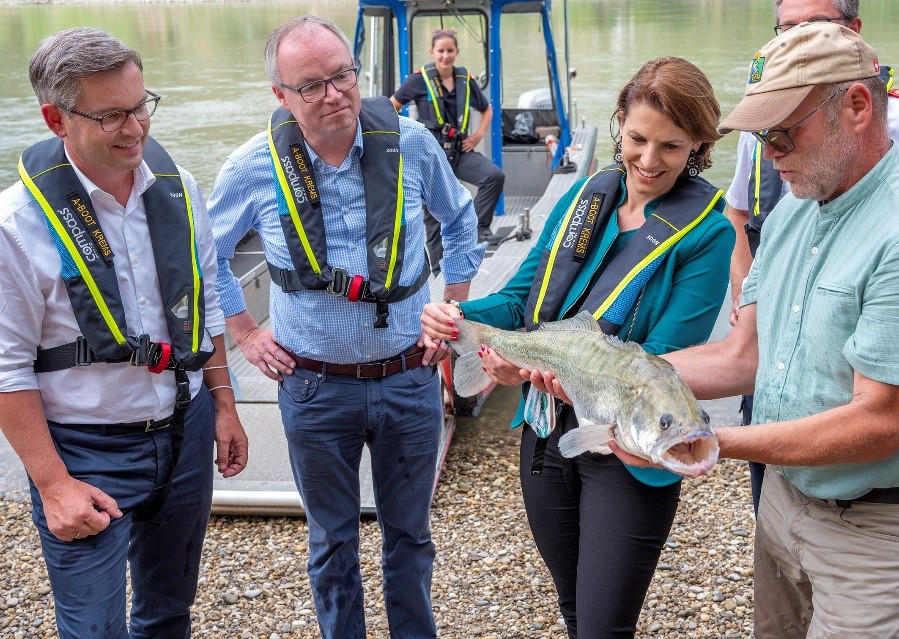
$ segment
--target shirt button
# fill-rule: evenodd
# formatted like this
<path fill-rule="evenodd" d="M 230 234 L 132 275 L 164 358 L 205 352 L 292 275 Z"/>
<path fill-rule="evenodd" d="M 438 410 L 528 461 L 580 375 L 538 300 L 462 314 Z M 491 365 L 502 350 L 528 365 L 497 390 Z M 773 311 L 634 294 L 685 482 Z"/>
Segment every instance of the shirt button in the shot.
<path fill-rule="evenodd" d="M 817 254 L 819 249 L 817 248 L 819 247 L 815 246 L 811 248 L 811 252 L 814 256 L 815 255 Z"/>
<path fill-rule="evenodd" d="M 140 305 L 144 305 L 147 303 L 147 299 L 148 298 L 142 297 L 138 299 Z"/>
<path fill-rule="evenodd" d="M 800 310 L 800 305 L 797 304 L 792 307 L 792 311 L 797 314 Z"/>
<path fill-rule="evenodd" d="M 782 362 L 778 362 L 777 364 L 777 368 L 778 370 L 782 370 L 785 368 L 785 364 Z"/>
<path fill-rule="evenodd" d="M 132 265 L 133 264 L 137 265 L 140 261 L 140 256 L 138 255 L 136 255 L 131 258 Z"/>

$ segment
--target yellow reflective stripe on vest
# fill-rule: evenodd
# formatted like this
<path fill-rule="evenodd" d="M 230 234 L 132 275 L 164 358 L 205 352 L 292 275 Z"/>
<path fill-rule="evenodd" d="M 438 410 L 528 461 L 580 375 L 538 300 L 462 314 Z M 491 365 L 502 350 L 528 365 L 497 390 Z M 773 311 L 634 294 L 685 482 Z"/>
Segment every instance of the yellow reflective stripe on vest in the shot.
<path fill-rule="evenodd" d="M 21 156 L 19 162 L 19 174 L 21 179 L 41 208 L 46 218 L 51 224 L 77 267 L 110 332 L 117 343 L 123 347 L 126 343 L 126 339 L 119 328 L 99 290 L 96 283 L 82 257 L 65 230 L 56 213 L 26 171 Z M 56 169 L 71 166 L 70 164 L 62 164 L 50 168 L 33 177 L 37 177 Z"/>
<path fill-rule="evenodd" d="M 426 87 L 436 115 L 439 124 L 443 126 L 444 121 L 438 105 L 436 93 L 435 89 L 432 85 L 428 76 L 425 66 L 421 66 L 421 73 L 424 79 Z"/>
<path fill-rule="evenodd" d="M 306 235 L 293 198 L 288 196 L 291 190 L 280 162 L 273 138 L 272 120 L 273 116 L 270 116 L 268 135 L 268 144 L 274 167 L 285 202 L 309 263 L 314 273 L 319 277 L 322 272 Z M 278 126 L 291 125 L 298 125 L 297 120 L 288 120 Z"/>
<path fill-rule="evenodd" d="M 193 304 L 191 351 L 195 353 L 199 352 L 200 346 L 200 336 L 199 299 L 201 292 L 201 284 L 199 270 L 196 239 L 196 231 L 189 191 L 180 174 L 169 174 L 153 173 L 157 177 L 178 177 L 182 186 L 190 232 L 189 237 L 189 248 L 191 257 Z"/>
<path fill-rule="evenodd" d="M 564 233 L 559 232 L 556 236 L 544 273 L 543 279 L 534 309 L 532 323 L 536 325 L 539 321 L 539 312 L 551 279 L 550 275 L 560 246 L 564 237 Z M 568 225 L 583 192 L 586 187 L 591 181 L 593 176 L 589 177 L 582 186 L 580 190 L 574 198 L 564 218 L 558 227 L 560 230 L 568 227 Z M 615 170 L 625 174 L 624 168 L 615 168 L 613 169 L 602 169 L 593 175 L 606 171 Z"/>
<path fill-rule="evenodd" d="M 402 224 L 404 207 L 403 174 L 403 161 L 402 154 L 400 154 L 398 176 L 396 205 L 391 247 L 390 254 L 390 259 L 385 280 L 384 287 L 389 290 L 392 285 L 392 280 L 395 269 L 399 238 Z M 389 134 L 399 136 L 399 131 L 363 131 L 363 135 L 376 134 Z"/>
<path fill-rule="evenodd" d="M 470 101 L 471 89 L 469 79 L 467 75 L 465 76 L 457 76 L 457 78 L 461 78 L 465 82 L 466 90 L 466 94 L 463 121 L 461 127 L 462 133 L 467 132 L 470 109 Z"/>
<path fill-rule="evenodd" d="M 631 270 L 621 281 L 593 314 L 594 319 L 598 321 L 618 297 L 623 289 L 650 263 L 666 252 L 678 241 L 704 219 L 713 208 L 723 194 L 723 190 L 719 190 L 706 207 L 691 223 L 679 230 L 668 221 L 654 213 L 650 215 L 665 223 L 678 232 L 663 242 L 635 266 Z"/>

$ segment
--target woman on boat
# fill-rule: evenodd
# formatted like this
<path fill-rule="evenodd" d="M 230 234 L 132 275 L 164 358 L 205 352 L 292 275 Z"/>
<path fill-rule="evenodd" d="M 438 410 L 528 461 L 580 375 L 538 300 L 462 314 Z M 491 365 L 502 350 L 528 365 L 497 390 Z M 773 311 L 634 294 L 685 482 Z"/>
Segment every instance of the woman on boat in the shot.
<path fill-rule="evenodd" d="M 490 228 L 496 205 L 502 191 L 505 177 L 502 170 L 491 161 L 474 150 L 488 130 L 493 114 L 492 108 L 475 80 L 464 67 L 453 66 L 459 53 L 455 30 L 449 29 L 438 29 L 433 32 L 430 54 L 434 60 L 409 76 L 390 99 L 398 111 L 411 100 L 416 103 L 419 121 L 430 129 L 446 152 L 456 177 L 477 186 L 474 204 L 478 220 L 478 241 L 498 242 L 501 238 L 492 235 Z M 433 267 L 437 270 L 437 263 L 442 256 L 438 223 L 427 214 L 428 242 Z M 470 112 L 472 108 L 481 113 L 480 123 L 474 132 L 470 132 Z"/>
<path fill-rule="evenodd" d="M 641 344 L 648 353 L 659 354 L 701 343 L 709 337 L 726 292 L 734 229 L 723 215 L 724 201 L 721 192 L 697 175 L 711 165 L 710 152 L 716 140 L 720 110 L 709 81 L 697 67 L 681 58 L 665 57 L 647 62 L 620 91 L 612 121 L 616 163 L 579 182 L 556 204 L 540 236 L 514 278 L 497 293 L 469 302 L 425 305 L 422 321 L 428 340 L 454 340 L 454 318 L 462 317 L 505 329 L 536 329 L 540 323 L 570 317 L 583 309 L 593 312 L 604 332 Z M 528 520 L 537 545 L 555 581 L 561 611 L 571 638 L 589 639 L 633 637 L 644 598 L 673 522 L 679 499 L 681 477 L 665 470 L 627 466 L 615 456 L 586 453 L 570 460 L 560 457 L 559 436 L 578 425 L 572 408 L 557 399 L 556 426 L 546 439 L 534 432 L 547 426 L 534 417 L 521 436 L 520 477 Z M 551 389 L 560 398 L 567 397 L 549 372 L 521 370 L 489 350 L 482 354 L 485 370 L 500 384 L 526 384 L 512 427 L 523 424 L 527 394 Z"/>

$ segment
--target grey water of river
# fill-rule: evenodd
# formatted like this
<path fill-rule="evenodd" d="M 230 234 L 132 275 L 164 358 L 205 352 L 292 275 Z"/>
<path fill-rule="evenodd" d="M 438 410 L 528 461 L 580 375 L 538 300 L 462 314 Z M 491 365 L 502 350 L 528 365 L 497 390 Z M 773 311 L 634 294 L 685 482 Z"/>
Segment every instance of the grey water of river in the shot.
<path fill-rule="evenodd" d="M 327 0 L 274 3 L 266 2 L 162 3 L 98 3 L 14 5 L 0 2 L 0 189 L 16 180 L 16 159 L 29 144 L 48 136 L 28 81 L 26 64 L 41 38 L 69 26 L 90 25 L 108 30 L 138 50 L 144 58 L 146 87 L 165 96 L 154 118 L 152 131 L 179 163 L 192 172 L 207 195 L 226 155 L 265 125 L 276 103 L 262 67 L 264 39 L 275 25 L 298 14 L 313 13 L 334 20 L 352 37 L 356 12 L 354 0 Z M 740 99 L 750 59 L 758 47 L 773 36 L 771 0 L 569 0 L 567 4 L 569 63 L 578 73 L 571 86 L 577 102 L 577 118 L 599 125 L 598 163 L 609 159 L 607 127 L 617 91 L 645 60 L 662 55 L 677 55 L 695 62 L 709 75 L 725 113 Z M 534 21 L 508 20 L 502 42 L 505 87 L 534 88 L 533 78 L 513 61 L 542 58 L 542 38 Z M 863 35 L 878 49 L 885 64 L 899 59 L 899 44 L 893 36 L 893 27 L 899 23 L 899 3 L 894 0 L 866 0 L 862 3 Z M 715 164 L 705 175 L 712 182 L 725 189 L 732 175 L 736 134 L 729 135 L 720 142 L 714 154 Z M 553 3 L 553 21 L 560 61 L 564 61 L 565 4 L 558 0 Z M 479 62 L 463 40 L 460 61 L 477 74 Z M 504 99 L 512 107 L 518 95 L 506 95 Z"/>

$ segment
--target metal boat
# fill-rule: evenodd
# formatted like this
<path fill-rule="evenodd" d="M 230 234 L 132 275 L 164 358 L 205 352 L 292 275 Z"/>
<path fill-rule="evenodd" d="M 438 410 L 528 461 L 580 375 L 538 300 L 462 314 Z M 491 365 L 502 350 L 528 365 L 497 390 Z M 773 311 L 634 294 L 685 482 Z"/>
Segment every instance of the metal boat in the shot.
<path fill-rule="evenodd" d="M 426 62 L 433 29 L 454 29 L 465 52 L 465 65 L 477 79 L 495 111 L 489 134 L 477 149 L 504 169 L 506 176 L 504 194 L 491 229 L 504 240 L 492 245 L 471 287 L 471 298 L 481 297 L 502 288 L 534 245 L 555 202 L 580 178 L 592 171 L 597 129 L 573 115 L 577 107 L 570 88 L 574 72 L 567 65 L 561 74 L 554 40 L 552 0 L 359 0 L 353 46 L 362 68 L 359 85 L 363 96 L 392 95 L 405 77 Z M 221 514 L 300 515 L 304 509 L 292 476 L 277 403 L 277 384 L 249 365 L 229 339 L 229 359 L 238 395 L 238 409 L 250 439 L 250 461 L 246 470 L 235 478 L 215 480 L 212 511 Z M 260 322 L 268 315 L 269 276 L 257 237 L 249 237 L 239 248 L 231 269 L 240 276 L 250 314 Z M 541 33 L 545 54 L 530 60 L 514 59 L 517 74 L 528 79 L 543 78 L 539 87 L 516 86 L 504 72 L 503 45 L 503 25 L 508 21 L 531 21 L 534 33 Z M 459 399 L 452 391 L 452 371 L 448 361 L 441 364 L 444 406 L 440 455 L 435 475 L 435 489 L 459 416 L 476 416 L 489 391 L 476 398 Z M 367 450 L 361 471 L 362 513 L 371 514 L 375 509 Z M 514 135 L 515 127 L 523 122 L 532 126 L 537 139 L 530 140 Z M 432 300 L 442 299 L 443 281 L 440 275 L 430 280 Z M 567 14 L 562 28 L 567 34 Z"/>

